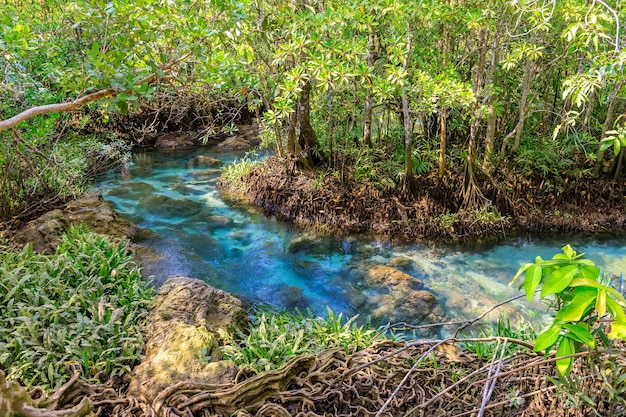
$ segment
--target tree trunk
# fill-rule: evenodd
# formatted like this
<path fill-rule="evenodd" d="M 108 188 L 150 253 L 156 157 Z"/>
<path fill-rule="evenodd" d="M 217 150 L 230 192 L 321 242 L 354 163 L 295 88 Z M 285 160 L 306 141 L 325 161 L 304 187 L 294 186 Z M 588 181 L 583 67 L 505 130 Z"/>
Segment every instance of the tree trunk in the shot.
<path fill-rule="evenodd" d="M 411 128 L 412 124 L 410 119 L 409 102 L 405 80 L 402 86 L 402 108 L 404 131 L 405 157 L 405 166 L 403 190 L 407 195 L 411 195 L 415 192 L 416 186 L 415 179 L 413 175 L 412 152 L 412 136 Z M 408 32 L 408 37 L 407 54 L 404 59 L 403 66 L 404 73 L 406 73 L 411 52 L 411 47 L 412 39 L 410 29 Z"/>
<path fill-rule="evenodd" d="M 524 76 L 522 82 L 522 91 L 518 107 L 518 122 L 512 131 L 504 138 L 500 151 L 500 155 L 503 156 L 506 152 L 506 145 L 511 137 L 515 138 L 513 146 L 511 150 L 511 154 L 515 153 L 519 147 L 522 134 L 525 122 L 527 102 L 531 89 L 532 83 L 534 79 L 536 68 L 533 60 L 526 60 Z"/>
<path fill-rule="evenodd" d="M 447 143 L 447 119 L 448 109 L 447 107 L 443 107 L 440 112 L 440 141 L 439 158 L 439 162 L 438 177 L 441 178 L 445 175 L 446 165 L 445 155 L 446 151 Z"/>
<path fill-rule="evenodd" d="M 297 120 L 297 124 L 299 128 L 298 144 L 302 150 L 300 161 L 305 168 L 312 168 L 320 163 L 323 159 L 318 139 L 310 123 L 310 98 L 311 86 L 310 81 L 306 81 L 302 88 L 298 102 Z"/>
<path fill-rule="evenodd" d="M 488 94 L 485 98 L 488 109 L 488 117 L 485 138 L 485 152 L 483 162 L 483 169 L 487 170 L 490 159 L 493 153 L 495 140 L 496 124 L 497 118 L 495 110 L 494 90 L 493 92 L 495 71 L 499 62 L 500 38 L 503 24 L 500 22 L 497 30 L 494 35 L 493 48 L 490 64 L 487 73 L 485 81 L 485 87 L 489 89 Z"/>
<path fill-rule="evenodd" d="M 372 146 L 371 137 L 371 131 L 373 111 L 372 97 L 371 80 L 368 80 L 370 85 L 367 91 L 367 95 L 365 100 L 364 115 L 363 137 L 362 141 L 366 146 L 370 147 Z M 368 42 L 368 48 L 367 65 L 369 69 L 373 68 L 375 56 L 374 55 L 374 50 L 375 36 L 373 28 L 370 28 L 370 32 Z"/>
<path fill-rule="evenodd" d="M 607 131 L 610 130 L 614 122 L 615 108 L 617 101 L 617 96 L 623 84 L 623 81 L 619 81 L 614 85 L 611 93 L 608 99 L 608 106 L 606 116 L 601 130 L 600 139 L 603 139 L 605 136 Z M 593 176 L 597 177 L 600 175 L 603 165 L 604 165 L 605 151 L 600 148 L 599 147 L 597 155 L 593 172 Z"/>

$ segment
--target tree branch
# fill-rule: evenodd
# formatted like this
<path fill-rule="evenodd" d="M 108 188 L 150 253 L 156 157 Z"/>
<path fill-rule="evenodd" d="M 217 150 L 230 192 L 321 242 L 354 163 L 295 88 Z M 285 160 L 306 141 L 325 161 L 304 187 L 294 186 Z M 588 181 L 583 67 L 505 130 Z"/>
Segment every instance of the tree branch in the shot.
<path fill-rule="evenodd" d="M 69 102 L 51 104 L 33 107 L 26 110 L 8 119 L 0 121 L 0 132 L 10 129 L 22 122 L 39 115 L 45 114 L 67 112 L 81 108 L 87 104 L 107 97 L 112 97 L 119 94 L 122 90 L 109 88 L 92 93 Z M 135 85 L 139 85 L 145 83 L 151 84 L 159 78 L 155 73 L 135 83 Z"/>

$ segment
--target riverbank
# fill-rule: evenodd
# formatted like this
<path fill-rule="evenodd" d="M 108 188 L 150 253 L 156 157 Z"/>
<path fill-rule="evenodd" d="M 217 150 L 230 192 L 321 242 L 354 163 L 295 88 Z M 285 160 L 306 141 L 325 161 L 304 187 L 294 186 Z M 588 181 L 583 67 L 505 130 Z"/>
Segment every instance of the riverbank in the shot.
<path fill-rule="evenodd" d="M 256 205 L 287 220 L 291 220 L 306 227 L 329 228 L 336 232 L 370 231 L 405 240 L 421 239 L 455 241 L 497 240 L 506 236 L 528 233 L 583 233 L 596 234 L 623 233 L 626 229 L 626 181 L 615 182 L 592 178 L 564 182 L 555 187 L 554 180 L 542 178 L 520 178 L 513 180 L 489 178 L 478 184 L 482 192 L 483 206 L 472 210 L 461 210 L 463 179 L 459 176 L 440 179 L 434 176 L 417 177 L 417 190 L 412 197 L 389 190 L 384 190 L 370 183 L 356 181 L 347 175 L 342 178 L 330 171 L 310 172 L 297 169 L 287 161 L 274 157 L 259 164 L 242 178 L 246 196 Z"/>

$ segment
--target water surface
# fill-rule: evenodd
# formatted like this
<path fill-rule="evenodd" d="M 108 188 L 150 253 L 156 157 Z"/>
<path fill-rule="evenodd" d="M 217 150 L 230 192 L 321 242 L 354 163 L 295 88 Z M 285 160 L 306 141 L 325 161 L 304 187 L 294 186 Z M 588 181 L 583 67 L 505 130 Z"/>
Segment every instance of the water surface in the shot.
<path fill-rule="evenodd" d="M 438 299 L 447 319 L 473 318 L 492 305 L 518 294 L 518 290 L 507 285 L 520 265 L 539 256 L 550 258 L 568 243 L 611 273 L 626 272 L 626 240 L 622 238 L 591 239 L 587 238 L 520 238 L 490 247 L 435 247 L 418 243 L 393 245 L 387 241 L 357 236 L 334 238 L 312 236 L 242 204 L 226 204 L 216 186 L 221 167 L 198 162 L 197 156 L 216 158 L 227 164 L 241 157 L 242 153 L 223 152 L 213 148 L 197 148 L 193 150 L 135 153 L 133 166 L 123 172 L 112 172 L 100 178 L 94 185 L 122 216 L 155 233 L 146 243 L 158 254 L 147 268 L 158 286 L 170 275 L 189 275 L 256 303 L 266 303 L 279 308 L 310 308 L 316 313 L 323 313 L 327 306 L 346 315 L 371 315 L 367 302 L 374 294 L 363 281 L 363 272 L 372 265 L 393 263 L 422 282 Z M 545 307 L 538 303 L 531 307 L 522 301 L 501 310 L 501 314 L 538 322 Z"/>

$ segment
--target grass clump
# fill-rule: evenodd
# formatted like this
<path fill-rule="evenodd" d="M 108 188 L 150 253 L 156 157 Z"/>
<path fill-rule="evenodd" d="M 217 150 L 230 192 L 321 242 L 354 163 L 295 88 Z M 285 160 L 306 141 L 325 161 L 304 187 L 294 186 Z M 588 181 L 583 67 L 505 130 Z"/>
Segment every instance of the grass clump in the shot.
<path fill-rule="evenodd" d="M 359 326 L 356 322 L 357 316 L 345 320 L 342 314 L 336 314 L 328 307 L 326 317 L 315 317 L 310 312 L 306 313 L 300 311 L 292 312 L 267 310 L 254 317 L 247 331 L 236 330 L 235 338 L 230 338 L 222 349 L 225 359 L 231 359 L 240 366 L 258 373 L 264 371 L 278 368 L 290 359 L 296 356 L 306 354 L 315 354 L 330 348 L 342 348 L 349 354 L 363 349 L 371 345 L 374 341 L 384 338 L 381 334 L 367 324 Z"/>
<path fill-rule="evenodd" d="M 242 178 L 246 177 L 251 172 L 253 168 L 260 164 L 260 161 L 257 154 L 246 153 L 245 156 L 224 167 L 220 179 L 223 184 L 233 191 L 238 192 L 245 193 L 246 189 L 246 185 Z"/>
<path fill-rule="evenodd" d="M 142 279 L 140 271 L 128 249 L 126 240 L 115 243 L 87 230 L 85 226 L 70 226 L 65 234 L 61 245 L 53 256 L 34 253 L 30 244 L 21 250 L 5 247 L 0 248 L 0 303 L 3 307 L 0 313 L 0 367 L 5 370 L 8 379 L 17 380 L 27 387 L 41 386 L 46 389 L 57 388 L 67 381 L 74 371 L 79 370 L 89 379 L 102 372 L 111 377 L 130 371 L 131 367 L 140 357 L 143 348 L 142 325 L 147 313 L 147 305 L 153 294 L 149 284 Z"/>

